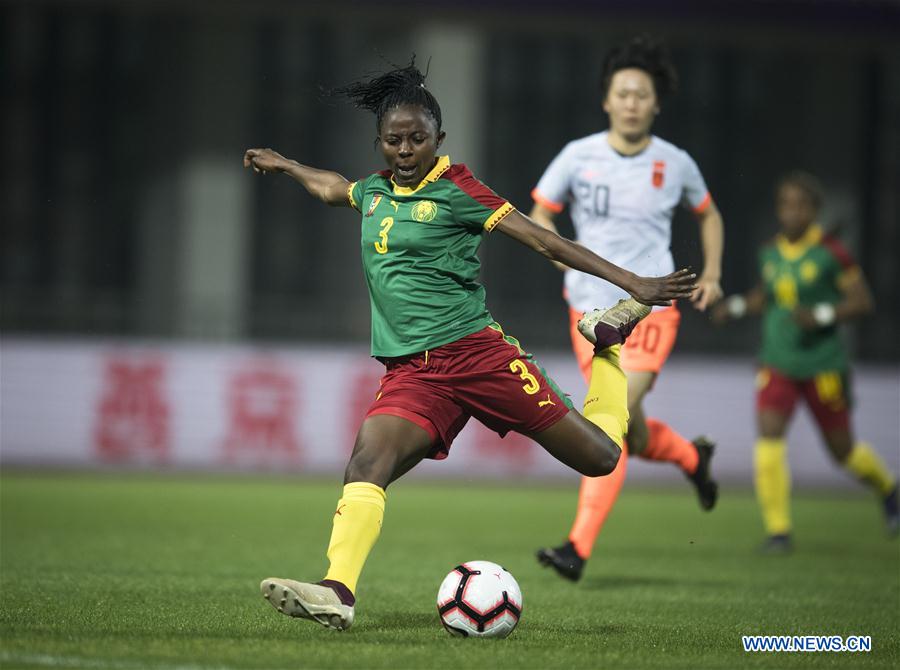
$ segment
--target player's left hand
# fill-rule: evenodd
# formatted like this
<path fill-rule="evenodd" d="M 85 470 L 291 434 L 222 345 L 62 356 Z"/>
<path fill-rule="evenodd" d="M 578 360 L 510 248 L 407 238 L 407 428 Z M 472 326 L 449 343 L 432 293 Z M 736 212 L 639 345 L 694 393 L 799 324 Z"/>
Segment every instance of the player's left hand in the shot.
<path fill-rule="evenodd" d="M 688 269 L 682 269 L 668 275 L 654 278 L 646 277 L 638 277 L 629 292 L 637 301 L 647 305 L 658 305 L 662 306 L 669 305 L 672 300 L 682 299 L 690 297 L 697 288 L 695 281 L 697 276 Z"/>
<path fill-rule="evenodd" d="M 714 279 L 706 276 L 701 276 L 697 281 L 697 286 L 690 298 L 696 310 L 704 311 L 710 306 L 720 300 L 723 296 L 723 292 L 718 279 Z"/>
<path fill-rule="evenodd" d="M 803 306 L 798 306 L 793 309 L 792 316 L 793 320 L 804 330 L 809 331 L 817 330 L 820 326 L 815 319 L 812 311 L 810 308 Z"/>

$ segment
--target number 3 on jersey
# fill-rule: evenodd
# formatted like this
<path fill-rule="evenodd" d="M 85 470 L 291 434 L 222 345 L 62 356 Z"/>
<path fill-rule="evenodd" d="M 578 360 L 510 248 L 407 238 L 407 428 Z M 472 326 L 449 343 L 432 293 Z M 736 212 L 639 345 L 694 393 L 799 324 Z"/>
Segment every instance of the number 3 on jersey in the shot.
<path fill-rule="evenodd" d="M 516 359 L 509 364 L 509 368 L 513 373 L 518 375 L 522 380 L 526 382 L 522 387 L 526 394 L 533 395 L 540 390 L 540 385 L 536 378 L 529 372 L 527 367 L 522 360 Z"/>
<path fill-rule="evenodd" d="M 388 234 L 394 222 L 393 217 L 385 217 L 380 224 L 381 230 L 379 234 L 380 238 L 380 242 L 375 242 L 374 245 L 378 254 L 386 254 L 388 250 L 387 242 L 388 238 Z"/>

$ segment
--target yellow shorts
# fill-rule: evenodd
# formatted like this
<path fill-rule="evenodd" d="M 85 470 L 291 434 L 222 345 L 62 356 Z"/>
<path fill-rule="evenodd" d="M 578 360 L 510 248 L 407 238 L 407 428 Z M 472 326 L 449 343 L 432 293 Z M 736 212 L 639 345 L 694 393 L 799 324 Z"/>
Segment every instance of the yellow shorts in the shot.
<path fill-rule="evenodd" d="M 629 336 L 621 350 L 620 363 L 623 370 L 636 372 L 643 371 L 659 372 L 669 356 L 674 346 L 681 317 L 676 305 L 672 303 L 669 307 L 653 312 L 640 322 Z M 576 359 L 583 376 L 589 383 L 593 353 L 593 345 L 581 335 L 577 328 L 578 322 L 584 314 L 570 307 L 570 334 Z"/>

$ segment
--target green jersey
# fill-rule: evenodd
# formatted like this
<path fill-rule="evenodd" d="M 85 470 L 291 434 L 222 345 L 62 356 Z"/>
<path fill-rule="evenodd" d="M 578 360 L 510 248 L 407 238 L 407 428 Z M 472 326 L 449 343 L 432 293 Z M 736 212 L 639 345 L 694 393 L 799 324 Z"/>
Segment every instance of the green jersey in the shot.
<path fill-rule="evenodd" d="M 766 294 L 766 309 L 763 320 L 762 362 L 793 378 L 802 379 L 811 378 L 823 371 L 841 371 L 847 368 L 847 356 L 836 325 L 805 332 L 792 318 L 792 310 L 799 305 L 810 307 L 822 303 L 834 304 L 841 300 L 841 284 L 859 271 L 851 256 L 835 238 L 823 234 L 819 226 L 811 226 L 802 238 L 792 243 L 780 234 L 760 252 L 759 261 Z"/>
<path fill-rule="evenodd" d="M 351 184 L 348 190 L 349 204 L 362 213 L 361 234 L 361 255 L 371 303 L 371 354 L 380 357 L 395 357 L 428 350 L 457 340 L 494 323 L 486 306 L 484 289 L 478 282 L 480 263 L 477 253 L 485 232 L 489 232 L 513 209 L 512 205 L 479 182 L 464 164 L 451 165 L 449 156 L 442 156 L 426 177 L 414 189 L 395 185 L 390 170 L 382 171 Z"/>

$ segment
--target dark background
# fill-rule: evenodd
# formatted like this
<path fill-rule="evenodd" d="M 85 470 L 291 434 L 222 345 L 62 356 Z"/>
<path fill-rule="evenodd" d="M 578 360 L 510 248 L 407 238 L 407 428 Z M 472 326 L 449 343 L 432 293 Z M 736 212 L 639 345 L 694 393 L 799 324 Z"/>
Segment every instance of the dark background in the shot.
<path fill-rule="evenodd" d="M 245 147 L 270 146 L 306 164 L 335 170 L 352 179 L 382 168 L 372 117 L 324 98 L 319 91 L 417 57 L 442 108 L 452 160 L 469 164 L 481 179 L 527 213 L 530 189 L 565 142 L 606 128 L 597 87 L 602 56 L 609 47 L 642 31 L 667 41 L 681 76 L 680 92 L 665 104 L 653 131 L 694 156 L 725 218 L 726 234 L 723 286 L 727 294 L 754 283 L 756 247 L 773 234 L 772 186 L 779 173 L 799 167 L 819 175 L 828 190 L 824 226 L 835 227 L 862 265 L 876 296 L 879 312 L 855 328 L 853 340 L 860 359 L 898 361 L 900 166 L 900 5 L 893 2 L 464 2 L 460 3 L 116 2 L 0 2 L 0 131 L 4 148 L 0 242 L 0 326 L 5 334 L 98 336 L 264 342 L 368 342 L 368 299 L 359 264 L 357 219 L 351 211 L 324 207 L 285 177 L 255 177 L 239 165 Z M 569 341 L 560 275 L 549 263 L 500 234 L 483 244 L 484 279 L 493 316 L 528 346 L 566 349 Z M 719 332 L 687 306 L 677 351 L 715 354 L 750 353 L 757 342 L 758 326 L 743 324 Z M 697 224 L 683 211 L 674 222 L 673 249 L 678 264 L 701 264 Z"/>

